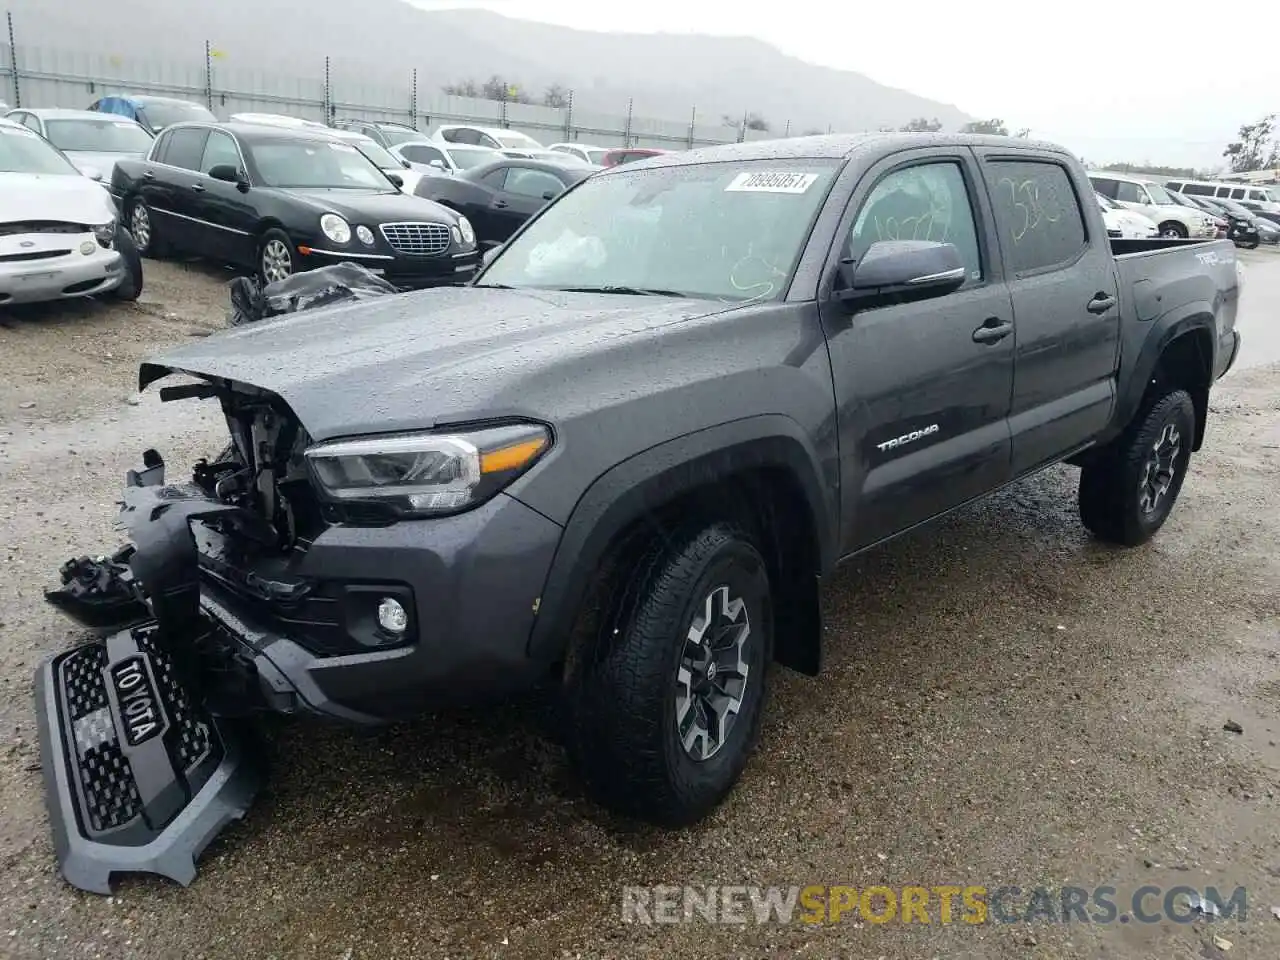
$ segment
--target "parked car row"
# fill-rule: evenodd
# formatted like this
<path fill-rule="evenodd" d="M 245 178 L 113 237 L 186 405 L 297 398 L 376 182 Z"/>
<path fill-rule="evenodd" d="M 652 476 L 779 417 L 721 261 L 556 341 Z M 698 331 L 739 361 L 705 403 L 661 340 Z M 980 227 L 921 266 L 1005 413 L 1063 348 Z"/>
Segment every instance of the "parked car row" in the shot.
<path fill-rule="evenodd" d="M 1242 247 L 1255 247 L 1260 243 L 1280 243 L 1280 189 L 1263 185 L 1247 185 L 1181 180 L 1162 181 L 1154 177 L 1105 171 L 1091 171 L 1089 178 L 1106 212 L 1108 200 L 1118 210 L 1140 215 L 1155 225 L 1158 235 L 1167 238 L 1229 238 Z"/>

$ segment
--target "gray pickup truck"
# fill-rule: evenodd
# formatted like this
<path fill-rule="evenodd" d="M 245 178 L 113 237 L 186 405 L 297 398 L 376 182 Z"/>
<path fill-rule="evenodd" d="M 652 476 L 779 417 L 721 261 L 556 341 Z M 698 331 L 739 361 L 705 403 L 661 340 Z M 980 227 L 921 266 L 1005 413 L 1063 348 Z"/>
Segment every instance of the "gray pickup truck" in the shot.
<path fill-rule="evenodd" d="M 1146 541 L 1165 523 L 1205 432 L 1210 388 L 1237 356 L 1238 273 L 1230 241 L 1109 241 L 1086 171 L 1060 147 L 1012 138 L 892 134 L 801 138 L 672 154 L 600 173 L 564 193 L 495 252 L 473 284 L 278 317 L 183 347 L 142 365 L 141 387 L 177 373 L 162 399 L 211 399 L 225 412 L 232 445 L 174 485 L 154 449 L 127 478 L 121 519 L 130 542 L 111 558 L 70 560 L 50 600 L 106 637 L 49 658 L 36 676 L 49 802 L 63 875 L 87 889 L 105 890 L 113 870 L 150 870 L 189 882 L 199 850 L 228 819 L 244 813 L 256 783 L 230 724 L 255 711 L 314 713 L 366 724 L 551 683 L 564 703 L 569 754 L 592 793 L 614 809 L 671 826 L 701 819 L 733 788 L 759 735 L 771 662 L 816 675 L 824 656 L 818 584 L 840 561 L 1055 463 L 1080 467 L 1079 514 L 1098 538 L 1129 547 Z"/>

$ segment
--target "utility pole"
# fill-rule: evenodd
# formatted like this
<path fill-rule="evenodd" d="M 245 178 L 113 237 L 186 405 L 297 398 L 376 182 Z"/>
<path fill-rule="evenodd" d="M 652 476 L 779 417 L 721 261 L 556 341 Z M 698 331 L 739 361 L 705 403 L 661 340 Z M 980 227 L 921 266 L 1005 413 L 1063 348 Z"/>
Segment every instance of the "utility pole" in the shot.
<path fill-rule="evenodd" d="M 14 108 L 22 107 L 18 63 L 18 58 L 16 45 L 12 12 L 7 12 L 7 21 L 10 61 L 14 99 Z"/>
<path fill-rule="evenodd" d="M 205 82 L 206 104 L 208 109 L 212 112 L 213 106 L 212 56 L 211 41 L 205 40 Z"/>

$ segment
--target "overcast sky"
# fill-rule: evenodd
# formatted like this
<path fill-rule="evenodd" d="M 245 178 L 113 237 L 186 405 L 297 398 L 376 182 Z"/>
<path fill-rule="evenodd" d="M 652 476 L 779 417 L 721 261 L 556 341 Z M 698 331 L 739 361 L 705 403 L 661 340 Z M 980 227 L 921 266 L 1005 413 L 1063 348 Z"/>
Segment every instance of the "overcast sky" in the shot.
<path fill-rule="evenodd" d="M 803 0 L 770 3 L 721 0 L 411 0 L 424 8 L 482 7 L 511 16 L 591 30 L 623 32 L 683 32 L 754 36 L 810 62 L 860 72 L 879 82 L 953 104 L 975 116 L 1004 118 L 1011 128 L 1031 127 L 1033 135 L 1062 142 L 1087 160 L 1219 165 L 1223 147 L 1241 125 L 1280 109 L 1280 5 L 1246 0 L 1210 7 L 1145 0 L 1116 0 L 1053 4 L 1006 0 L 915 0 L 853 4 Z M 678 64 L 654 65 L 656 71 L 680 69 Z"/>

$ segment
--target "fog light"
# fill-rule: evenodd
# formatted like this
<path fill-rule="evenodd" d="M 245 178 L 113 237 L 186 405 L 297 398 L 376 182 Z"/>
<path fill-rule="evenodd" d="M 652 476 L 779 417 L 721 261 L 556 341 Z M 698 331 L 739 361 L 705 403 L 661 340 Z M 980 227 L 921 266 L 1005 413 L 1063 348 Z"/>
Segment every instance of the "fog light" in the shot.
<path fill-rule="evenodd" d="M 408 613 L 400 602 L 393 598 L 386 597 L 381 600 L 378 607 L 377 618 L 380 627 L 390 633 L 398 636 L 404 634 L 408 625 Z"/>

